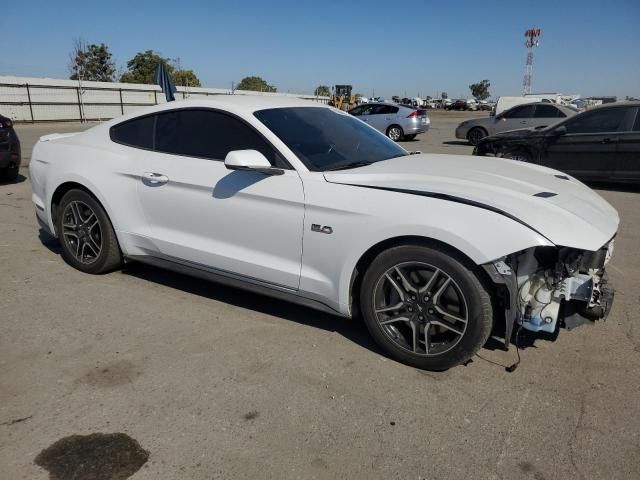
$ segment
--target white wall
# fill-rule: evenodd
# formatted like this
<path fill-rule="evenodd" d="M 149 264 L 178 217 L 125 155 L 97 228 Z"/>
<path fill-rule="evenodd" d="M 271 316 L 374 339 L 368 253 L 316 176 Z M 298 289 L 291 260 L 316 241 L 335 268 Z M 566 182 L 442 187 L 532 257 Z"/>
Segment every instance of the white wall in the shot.
<path fill-rule="evenodd" d="M 78 81 L 61 79 L 8 76 L 0 76 L 0 113 L 16 121 L 81 120 L 81 110 L 78 99 L 80 93 L 84 119 L 109 119 L 145 106 L 165 102 L 165 97 L 159 86 L 153 85 L 107 82 L 82 82 L 82 89 L 78 89 Z M 233 93 L 229 89 L 189 87 L 177 87 L 176 99 Z M 257 92 L 236 90 L 235 94 L 279 96 L 311 99 L 326 103 L 329 98 L 302 94 Z"/>

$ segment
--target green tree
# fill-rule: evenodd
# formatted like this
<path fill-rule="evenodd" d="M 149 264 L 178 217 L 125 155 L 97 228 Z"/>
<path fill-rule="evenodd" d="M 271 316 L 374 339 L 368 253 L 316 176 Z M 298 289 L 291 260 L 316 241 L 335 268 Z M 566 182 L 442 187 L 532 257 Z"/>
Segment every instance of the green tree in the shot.
<path fill-rule="evenodd" d="M 485 79 L 478 83 L 473 84 L 469 86 L 472 95 L 475 99 L 480 100 L 484 100 L 490 97 L 489 89 L 490 85 L 490 81 Z"/>
<path fill-rule="evenodd" d="M 173 77 L 175 69 L 170 59 L 162 57 L 151 50 L 137 53 L 132 59 L 127 62 L 127 71 L 121 75 L 120 81 L 126 83 L 151 84 L 155 84 L 155 72 L 159 61 L 165 62 L 167 72 Z"/>
<path fill-rule="evenodd" d="M 392 96 L 392 101 L 396 103 L 400 103 L 401 100 L 399 96 Z"/>
<path fill-rule="evenodd" d="M 256 76 L 250 76 L 242 79 L 238 85 L 237 85 L 236 89 L 240 90 L 244 90 L 266 92 L 276 92 L 277 88 L 274 86 L 268 84 L 265 80 L 260 77 Z"/>
<path fill-rule="evenodd" d="M 314 91 L 314 95 L 319 96 L 329 96 L 331 95 L 331 91 L 329 87 L 325 85 L 319 85 Z"/>
<path fill-rule="evenodd" d="M 163 57 L 151 50 L 137 53 L 132 59 L 127 62 L 127 71 L 121 75 L 120 81 L 126 83 L 155 84 L 155 74 L 158 63 L 162 61 L 165 63 L 166 69 L 171 76 L 177 86 L 201 87 L 201 83 L 193 70 L 184 70 L 176 68 L 174 61 L 168 58 Z"/>
<path fill-rule="evenodd" d="M 176 70 L 172 76 L 176 85 L 176 86 L 191 87 L 201 87 L 201 84 L 198 78 L 192 70 Z"/>
<path fill-rule="evenodd" d="M 116 70 L 115 63 L 112 59 L 112 55 L 109 51 L 108 47 L 104 43 L 88 45 L 80 39 L 74 40 L 74 47 L 70 57 L 69 69 L 70 73 L 70 79 L 75 80 L 99 81 L 110 82 L 114 81 L 114 75 Z"/>

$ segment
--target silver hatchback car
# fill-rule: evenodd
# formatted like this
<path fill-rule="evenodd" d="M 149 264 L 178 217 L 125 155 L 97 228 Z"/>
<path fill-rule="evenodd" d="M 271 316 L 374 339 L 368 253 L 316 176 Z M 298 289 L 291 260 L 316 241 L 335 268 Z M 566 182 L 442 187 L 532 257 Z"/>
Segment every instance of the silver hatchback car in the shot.
<path fill-rule="evenodd" d="M 368 103 L 351 109 L 348 113 L 367 123 L 378 130 L 385 134 L 394 141 L 411 140 L 418 134 L 426 132 L 430 126 L 430 119 L 426 110 L 422 109 L 417 109 L 407 106 L 388 103 Z"/>

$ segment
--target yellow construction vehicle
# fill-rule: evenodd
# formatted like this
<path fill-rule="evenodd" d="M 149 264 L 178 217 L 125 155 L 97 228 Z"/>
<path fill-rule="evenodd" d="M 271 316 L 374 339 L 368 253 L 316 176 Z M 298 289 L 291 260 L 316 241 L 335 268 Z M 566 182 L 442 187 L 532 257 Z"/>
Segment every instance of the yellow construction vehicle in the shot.
<path fill-rule="evenodd" d="M 332 94 L 329 101 L 329 105 L 342 110 L 346 111 L 356 106 L 356 100 L 354 95 L 352 95 L 352 85 L 336 85 L 332 89 Z"/>

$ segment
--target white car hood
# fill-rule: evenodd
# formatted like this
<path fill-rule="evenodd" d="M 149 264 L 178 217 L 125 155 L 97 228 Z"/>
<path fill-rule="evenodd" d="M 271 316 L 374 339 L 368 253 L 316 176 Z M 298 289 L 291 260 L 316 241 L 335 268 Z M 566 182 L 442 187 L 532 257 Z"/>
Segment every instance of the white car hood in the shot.
<path fill-rule="evenodd" d="M 619 222 L 617 211 L 594 191 L 570 176 L 545 167 L 497 158 L 450 155 L 418 154 L 386 160 L 360 168 L 324 173 L 327 182 L 403 192 L 408 194 L 425 195 L 473 204 L 499 212 L 527 225 L 557 245 L 593 251 L 600 248 L 616 234 Z"/>

